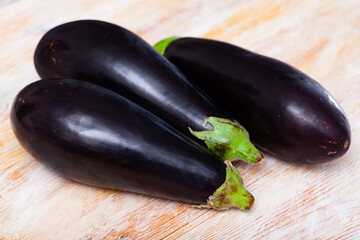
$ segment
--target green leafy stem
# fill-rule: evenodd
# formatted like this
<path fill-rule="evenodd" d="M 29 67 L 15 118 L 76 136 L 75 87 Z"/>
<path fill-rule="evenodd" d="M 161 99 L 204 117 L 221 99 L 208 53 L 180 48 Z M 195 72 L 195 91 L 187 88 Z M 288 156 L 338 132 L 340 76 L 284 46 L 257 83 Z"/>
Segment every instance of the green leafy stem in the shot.
<path fill-rule="evenodd" d="M 238 208 L 244 210 L 250 210 L 253 205 L 255 200 L 252 194 L 245 188 L 241 175 L 237 169 L 232 165 L 230 161 L 225 161 L 226 167 L 226 177 L 225 181 L 214 193 L 214 194 L 208 197 L 206 205 L 198 205 L 193 207 L 205 208 L 209 208 L 219 210 L 223 210 L 231 208 Z"/>
<path fill-rule="evenodd" d="M 191 133 L 199 139 L 204 140 L 209 150 L 221 158 L 225 160 L 234 161 L 238 160 L 242 160 L 253 163 L 257 163 L 263 161 L 263 156 L 261 152 L 252 144 L 249 138 L 249 135 L 245 128 L 237 122 L 226 119 L 213 117 L 210 117 L 205 120 L 205 124 L 210 123 L 213 127 L 213 131 L 194 131 L 190 129 Z"/>

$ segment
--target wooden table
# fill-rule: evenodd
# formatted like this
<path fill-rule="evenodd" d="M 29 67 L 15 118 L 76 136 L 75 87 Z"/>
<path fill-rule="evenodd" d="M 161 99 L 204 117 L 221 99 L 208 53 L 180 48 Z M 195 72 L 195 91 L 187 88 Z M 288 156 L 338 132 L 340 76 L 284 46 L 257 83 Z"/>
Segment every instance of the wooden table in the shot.
<path fill-rule="evenodd" d="M 127 1 L 74 0 L 50 1 L 0 0 L 0 239 L 250 239 L 360 239 L 360 144 L 359 140 L 360 128 L 360 0 L 279 1 L 253 0 L 255 1 L 231 0 L 192 1 L 188 0 L 154 1 L 137 0 Z M 33 52 L 40 38 L 48 29 L 67 21 L 86 18 L 106 20 L 123 26 L 135 32 L 151 43 L 172 35 L 206 37 L 226 41 L 260 53 L 284 60 L 312 76 L 330 91 L 343 107 L 351 123 L 353 138 L 349 152 L 342 158 L 323 165 L 309 166 L 286 163 L 267 156 L 263 164 L 255 165 L 240 163 L 235 164 L 243 175 L 248 189 L 257 197 L 252 211 L 246 212 L 237 210 L 219 211 L 193 208 L 189 205 L 125 192 L 100 189 L 79 184 L 62 178 L 41 165 L 22 148 L 13 135 L 9 120 L 9 112 L 13 98 L 20 89 L 39 78 L 33 64 Z"/>

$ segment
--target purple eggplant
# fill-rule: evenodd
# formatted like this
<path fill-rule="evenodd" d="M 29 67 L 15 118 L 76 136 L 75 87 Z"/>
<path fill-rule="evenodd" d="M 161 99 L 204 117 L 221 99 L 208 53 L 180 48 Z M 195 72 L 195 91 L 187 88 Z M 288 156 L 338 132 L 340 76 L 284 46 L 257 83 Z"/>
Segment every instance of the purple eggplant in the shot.
<path fill-rule="evenodd" d="M 247 131 L 243 127 L 222 111 L 217 108 L 214 104 L 195 88 L 179 70 L 151 46 L 135 34 L 121 27 L 106 22 L 91 20 L 84 20 L 67 23 L 56 27 L 45 34 L 38 44 L 34 57 L 35 67 L 41 78 L 71 78 L 88 81 L 105 87 L 127 98 L 156 115 L 183 133 L 204 140 L 211 151 L 226 160 L 235 160 L 242 159 L 251 162 L 259 162 L 264 158 L 250 141 Z"/>
<path fill-rule="evenodd" d="M 184 73 L 189 80 L 213 100 L 216 104 L 224 109 L 245 127 L 251 135 L 253 141 L 260 149 L 286 161 L 314 164 L 326 162 L 340 157 L 346 153 L 350 145 L 351 135 L 349 123 L 342 109 L 329 92 L 313 79 L 295 68 L 281 61 L 254 53 L 236 46 L 217 41 L 197 38 L 169 38 L 158 43 L 155 47 Z"/>
<path fill-rule="evenodd" d="M 167 124 L 159 118 L 123 97 L 109 90 L 91 83 L 70 79 L 52 79 L 38 81 L 27 86 L 15 97 L 11 113 L 11 121 L 14 132 L 23 147 L 42 163 L 64 176 L 76 181 L 94 186 L 122 190 L 186 202 L 216 209 L 226 209 L 232 207 L 244 209 L 251 209 L 254 199 L 244 186 L 239 172 L 227 161 L 223 161 Z"/>

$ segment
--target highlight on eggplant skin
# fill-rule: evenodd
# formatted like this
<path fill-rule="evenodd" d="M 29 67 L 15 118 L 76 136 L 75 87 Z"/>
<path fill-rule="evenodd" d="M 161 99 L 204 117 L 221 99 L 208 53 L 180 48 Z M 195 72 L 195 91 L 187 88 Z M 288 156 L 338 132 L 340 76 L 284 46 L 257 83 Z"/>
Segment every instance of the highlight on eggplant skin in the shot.
<path fill-rule="evenodd" d="M 88 82 L 69 79 L 53 79 L 38 81 L 27 86 L 15 97 L 11 111 L 11 124 L 17 138 L 24 148 L 42 163 L 64 176 L 73 180 L 93 186 L 123 190 L 185 202 L 202 205 L 216 209 L 225 209 L 231 207 L 237 207 L 243 209 L 250 209 L 254 201 L 253 196 L 245 189 L 240 175 L 235 168 L 221 160 L 177 131 L 157 117 L 121 96 L 109 90 Z M 231 194 L 237 198 L 231 204 L 219 201 L 227 198 L 227 194 Z M 235 184 L 235 190 L 230 193 L 219 190 L 220 187 L 226 188 Z M 226 176 L 234 171 L 237 179 Z M 209 201 L 210 196 L 218 201 Z"/>
<path fill-rule="evenodd" d="M 91 82 L 107 88 L 129 99 L 162 119 L 183 133 L 202 143 L 199 139 L 204 140 L 211 151 L 226 160 L 244 160 L 254 163 L 263 161 L 263 156 L 250 141 L 247 131 L 239 124 L 233 121 L 231 125 L 226 122 L 231 118 L 217 107 L 186 79 L 184 75 L 172 64 L 168 61 L 151 46 L 135 34 L 122 27 L 105 22 L 93 20 L 81 20 L 63 24 L 52 29 L 43 36 L 36 49 L 34 57 L 34 63 L 40 78 L 72 78 Z M 210 133 L 215 129 L 211 121 L 218 122 L 225 131 L 216 131 L 219 135 Z M 216 121 L 220 118 L 226 121 Z M 225 133 L 231 133 L 231 136 L 225 135 Z M 232 134 L 235 131 L 240 135 Z"/>
<path fill-rule="evenodd" d="M 196 38 L 177 38 L 164 41 L 168 46 L 161 46 L 164 56 L 179 68 L 188 78 L 192 82 L 237 120 L 242 123 L 249 132 L 255 145 L 264 151 L 286 161 L 315 164 L 331 161 L 342 156 L 348 151 L 351 140 L 351 133 L 349 123 L 342 109 L 330 93 L 317 82 L 305 74 L 291 66 L 278 60 L 257 54 L 230 44 L 212 40 Z"/>

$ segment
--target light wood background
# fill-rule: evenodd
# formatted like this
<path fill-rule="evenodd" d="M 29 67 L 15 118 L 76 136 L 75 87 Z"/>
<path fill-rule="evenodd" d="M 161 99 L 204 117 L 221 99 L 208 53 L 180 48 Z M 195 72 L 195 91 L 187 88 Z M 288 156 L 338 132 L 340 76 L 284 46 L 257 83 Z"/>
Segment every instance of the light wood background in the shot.
<path fill-rule="evenodd" d="M 360 239 L 360 144 L 359 140 L 360 126 L 360 0 L 283 1 L 257 0 L 250 1 L 240 0 L 177 0 L 165 1 L 133 0 L 129 1 L 73 0 L 42 1 L 38 0 L 0 0 L 0 239 L 312 239 Z M 13 135 L 9 121 L 9 112 L 12 101 L 17 92 L 26 85 L 38 79 L 33 63 L 34 50 L 41 36 L 52 27 L 67 21 L 86 18 L 106 20 L 123 26 L 135 32 L 152 44 L 161 39 L 172 35 L 206 37 L 230 42 L 251 50 L 286 61 L 312 76 L 330 91 L 343 107 L 351 123 L 353 138 L 349 152 L 342 158 L 327 164 L 315 166 L 308 166 L 285 163 L 268 156 L 263 164 L 255 165 L 236 163 L 237 167 L 243 175 L 246 185 L 256 198 L 254 208 L 248 212 L 232 210 L 222 212 L 211 210 L 192 208 L 190 205 L 118 191 L 99 189 L 72 182 L 58 176 L 41 165 L 22 148 Z"/>

